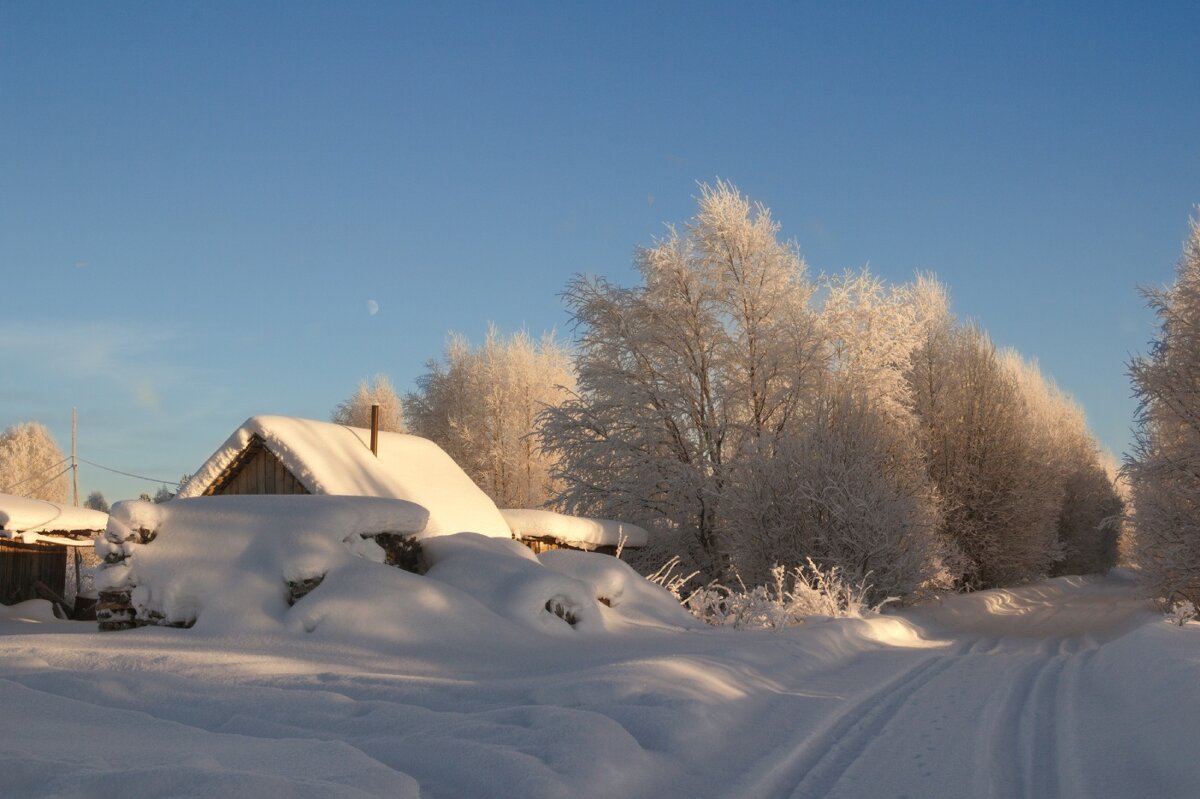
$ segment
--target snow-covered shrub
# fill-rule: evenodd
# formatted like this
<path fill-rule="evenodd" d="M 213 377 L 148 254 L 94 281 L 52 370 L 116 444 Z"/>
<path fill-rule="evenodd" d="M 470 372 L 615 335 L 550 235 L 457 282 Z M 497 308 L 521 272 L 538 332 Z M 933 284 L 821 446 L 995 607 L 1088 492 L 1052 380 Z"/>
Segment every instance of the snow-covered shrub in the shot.
<path fill-rule="evenodd" d="M 836 566 L 823 569 L 809 559 L 807 563 L 789 570 L 782 566 L 771 568 L 771 582 L 748 589 L 742 584 L 739 591 L 713 581 L 689 592 L 685 586 L 695 574 L 684 576 L 676 571 L 678 560 L 669 561 L 647 579 L 669 590 L 693 615 L 712 625 L 739 628 L 778 628 L 802 623 L 809 618 L 859 618 L 868 613 L 877 612 L 890 598 L 872 606 L 867 599 L 872 587 L 864 581 L 851 581 Z"/>
<path fill-rule="evenodd" d="M 1190 600 L 1181 600 L 1173 605 L 1168 612 L 1169 619 L 1176 625 L 1181 626 L 1194 619 L 1199 615 L 1196 607 Z"/>

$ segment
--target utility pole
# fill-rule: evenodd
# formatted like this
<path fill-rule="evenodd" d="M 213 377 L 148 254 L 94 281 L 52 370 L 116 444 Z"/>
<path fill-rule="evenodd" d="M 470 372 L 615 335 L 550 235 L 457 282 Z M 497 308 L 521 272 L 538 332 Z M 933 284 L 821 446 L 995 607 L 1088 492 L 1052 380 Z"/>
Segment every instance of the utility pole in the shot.
<path fill-rule="evenodd" d="M 77 447 L 77 409 L 73 406 L 72 412 L 71 453 L 71 463 L 73 487 L 73 499 L 75 508 L 79 506 L 78 491 L 78 470 Z"/>

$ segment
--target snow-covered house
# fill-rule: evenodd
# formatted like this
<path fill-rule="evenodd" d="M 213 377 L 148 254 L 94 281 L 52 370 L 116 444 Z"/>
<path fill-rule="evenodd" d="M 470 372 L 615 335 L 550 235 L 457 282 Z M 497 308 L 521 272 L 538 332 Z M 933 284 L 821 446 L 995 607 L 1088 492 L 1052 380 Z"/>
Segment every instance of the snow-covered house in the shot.
<path fill-rule="evenodd" d="M 371 451 L 371 431 L 328 422 L 280 416 L 255 416 L 244 422 L 181 488 L 177 497 L 242 494 L 309 494 L 381 497 L 415 502 L 430 511 L 425 535 L 474 532 L 493 537 L 512 538 L 512 532 L 493 502 L 438 445 L 419 436 L 390 432 L 378 432 L 377 454 Z"/>
<path fill-rule="evenodd" d="M 372 431 L 328 422 L 280 416 L 254 416 L 237 429 L 180 489 L 179 498 L 215 495 L 254 494 L 311 494 L 382 497 L 417 503 L 430 511 L 425 536 L 469 532 L 519 540 L 536 551 L 560 548 L 616 553 L 621 546 L 632 549 L 646 545 L 647 531 L 630 524 L 569 516 L 542 510 L 500 510 L 443 449 L 427 438 L 392 432 L 378 432 L 376 452 L 371 449 Z"/>
<path fill-rule="evenodd" d="M 95 538 L 104 532 L 108 519 L 107 514 L 93 510 L 68 506 L 57 503 L 0 493 L 0 602 L 6 605 L 40 597 L 34 583 L 40 582 L 60 597 L 73 600 L 75 585 L 67 585 L 67 569 L 77 569 L 81 559 L 73 556 L 92 549 Z"/>

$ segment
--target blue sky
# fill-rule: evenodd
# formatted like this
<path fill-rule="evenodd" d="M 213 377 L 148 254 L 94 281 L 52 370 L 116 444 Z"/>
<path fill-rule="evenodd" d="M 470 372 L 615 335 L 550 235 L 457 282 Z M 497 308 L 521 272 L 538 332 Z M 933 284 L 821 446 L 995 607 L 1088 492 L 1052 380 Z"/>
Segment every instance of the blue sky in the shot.
<path fill-rule="evenodd" d="M 479 341 L 490 320 L 505 330 L 566 328 L 559 292 L 576 271 L 632 282 L 632 250 L 694 212 L 696 182 L 725 178 L 770 208 L 816 273 L 864 266 L 897 283 L 931 270 L 950 286 L 957 314 L 978 320 L 998 342 L 1033 358 L 1082 403 L 1101 441 L 1118 454 L 1128 445 L 1133 405 L 1124 366 L 1155 330 L 1135 286 L 1170 281 L 1200 189 L 1200 3 L 437 3 L 0 3 L 0 15 L 0 426 L 32 418 L 48 424 L 66 448 L 71 406 L 79 407 L 81 456 L 126 471 L 172 480 L 196 467 L 249 415 L 275 413 L 323 418 L 365 377 L 382 371 L 407 390 L 452 329 Z M 80 481 L 116 500 L 158 487 L 83 466 Z"/>

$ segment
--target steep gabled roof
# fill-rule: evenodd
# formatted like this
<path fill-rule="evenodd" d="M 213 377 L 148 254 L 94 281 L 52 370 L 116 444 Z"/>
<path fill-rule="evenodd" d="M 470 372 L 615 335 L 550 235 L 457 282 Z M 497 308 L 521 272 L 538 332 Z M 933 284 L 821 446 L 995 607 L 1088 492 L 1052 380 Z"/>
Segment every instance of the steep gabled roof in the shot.
<path fill-rule="evenodd" d="M 370 431 L 321 421 L 279 416 L 255 416 L 244 422 L 180 489 L 179 498 L 201 496 L 215 483 L 224 477 L 257 437 L 311 494 L 388 497 L 417 503 L 431 512 L 425 535 L 475 532 L 490 536 L 512 538 L 511 531 L 494 504 L 441 448 L 427 439 L 407 434 L 380 432 L 378 459 L 370 451 Z"/>

